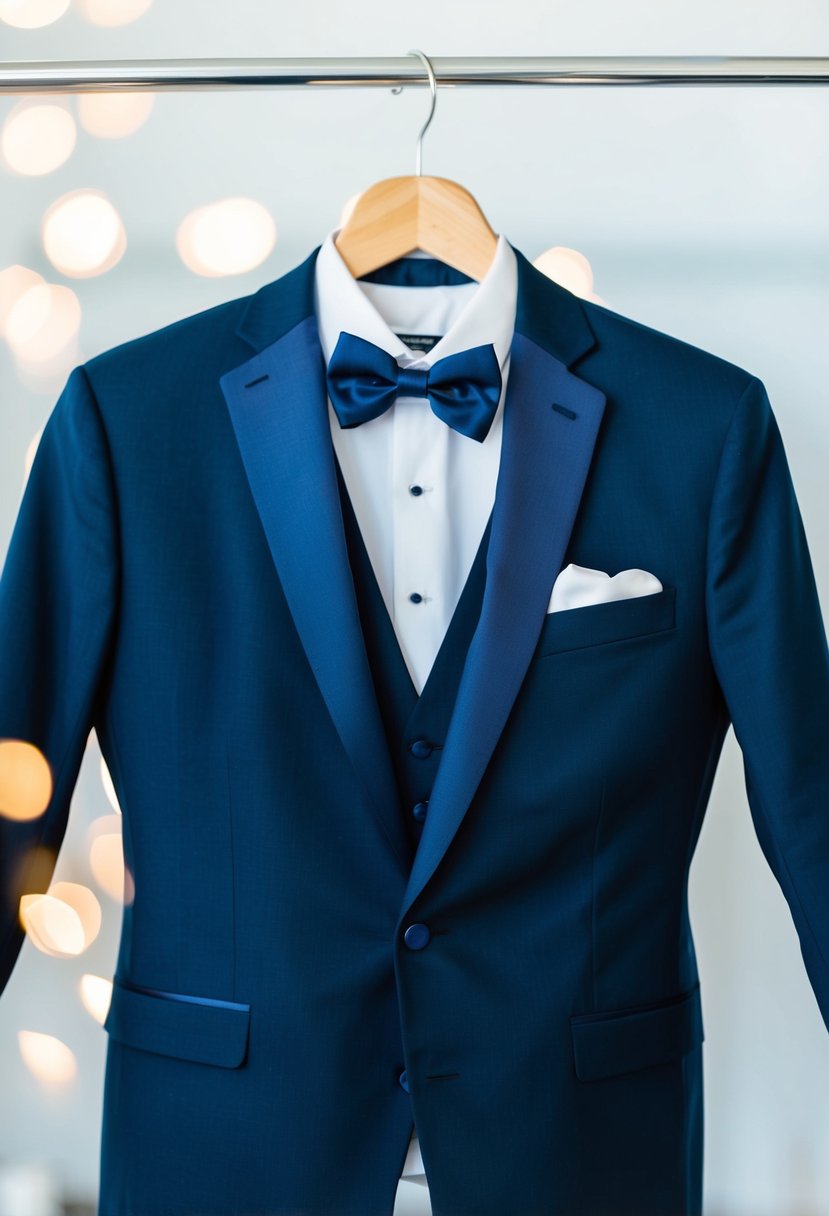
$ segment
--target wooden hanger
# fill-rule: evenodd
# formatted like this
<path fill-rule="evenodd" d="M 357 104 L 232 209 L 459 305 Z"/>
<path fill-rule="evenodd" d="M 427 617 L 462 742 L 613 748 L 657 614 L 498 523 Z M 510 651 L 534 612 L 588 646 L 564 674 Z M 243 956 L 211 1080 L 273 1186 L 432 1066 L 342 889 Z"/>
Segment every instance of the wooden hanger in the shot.
<path fill-rule="evenodd" d="M 409 51 L 422 59 L 428 70 L 432 97 L 430 113 L 418 137 L 415 174 L 384 179 L 375 183 L 360 195 L 349 217 L 335 240 L 335 245 L 353 277 L 358 278 L 418 248 L 478 281 L 483 278 L 493 260 L 498 239 L 472 194 L 453 180 L 421 174 L 422 139 L 434 113 L 436 98 L 436 82 L 431 63 L 421 51 Z"/>

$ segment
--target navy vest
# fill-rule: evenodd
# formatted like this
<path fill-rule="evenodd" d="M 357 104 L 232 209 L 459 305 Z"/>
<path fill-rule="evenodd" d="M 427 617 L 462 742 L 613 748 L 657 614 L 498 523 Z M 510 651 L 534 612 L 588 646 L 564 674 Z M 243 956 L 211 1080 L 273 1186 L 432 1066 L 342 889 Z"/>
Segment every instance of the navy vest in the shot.
<path fill-rule="evenodd" d="M 418 695 L 396 637 L 394 627 L 383 599 L 335 452 L 335 461 L 349 558 L 368 659 L 399 792 L 400 806 L 414 856 L 438 767 L 468 649 L 480 615 L 486 575 L 486 560 L 492 517 L 490 513 L 470 572 L 422 692 Z"/>

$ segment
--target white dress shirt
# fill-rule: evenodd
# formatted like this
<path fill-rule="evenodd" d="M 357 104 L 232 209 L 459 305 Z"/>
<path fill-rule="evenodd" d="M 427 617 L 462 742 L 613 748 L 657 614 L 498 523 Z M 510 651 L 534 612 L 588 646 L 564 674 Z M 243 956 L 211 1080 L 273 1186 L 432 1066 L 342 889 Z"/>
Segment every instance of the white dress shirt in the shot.
<path fill-rule="evenodd" d="M 501 450 L 503 411 L 517 300 L 517 260 L 507 238 L 499 234 L 494 259 L 480 282 L 435 286 L 402 286 L 354 279 L 334 244 L 340 229 L 332 230 L 320 247 L 315 266 L 314 302 L 323 356 L 329 362 L 341 330 L 358 335 L 389 352 L 402 367 L 427 368 L 444 356 L 491 341 L 503 375 L 501 397 L 491 428 L 481 443 L 453 429 L 435 415 L 425 397 L 398 397 L 383 414 L 354 428 L 342 429 L 329 398 L 328 411 L 334 450 L 374 572 L 404 658 L 418 694 L 422 691 L 457 605 L 493 507 Z M 414 1129 L 401 1178 L 427 1184 Z M 443 335 L 427 353 L 410 348 L 399 335 Z M 423 487 L 421 494 L 411 494 L 410 486 Z M 414 592 L 423 597 L 418 603 L 409 598 Z M 416 250 L 412 257 L 430 256 Z"/>

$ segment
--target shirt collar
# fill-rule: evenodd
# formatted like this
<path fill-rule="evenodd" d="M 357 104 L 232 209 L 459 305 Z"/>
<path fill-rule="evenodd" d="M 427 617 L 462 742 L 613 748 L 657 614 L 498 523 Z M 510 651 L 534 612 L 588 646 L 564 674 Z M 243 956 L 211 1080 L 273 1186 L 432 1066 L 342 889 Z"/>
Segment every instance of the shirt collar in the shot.
<path fill-rule="evenodd" d="M 515 252 L 503 234 L 499 234 L 493 259 L 481 281 L 457 286 L 405 288 L 360 281 L 353 277 L 334 244 L 339 232 L 338 227 L 327 234 L 316 258 L 314 282 L 314 301 L 321 346 L 327 364 L 342 330 L 372 342 L 394 356 L 402 366 L 430 367 L 438 359 L 461 350 L 491 342 L 502 370 L 508 357 L 513 335 L 516 311 L 518 270 Z M 458 315 L 433 348 L 427 352 L 412 352 L 390 327 L 369 295 L 378 300 L 383 293 L 401 291 L 464 292 L 467 298 Z"/>

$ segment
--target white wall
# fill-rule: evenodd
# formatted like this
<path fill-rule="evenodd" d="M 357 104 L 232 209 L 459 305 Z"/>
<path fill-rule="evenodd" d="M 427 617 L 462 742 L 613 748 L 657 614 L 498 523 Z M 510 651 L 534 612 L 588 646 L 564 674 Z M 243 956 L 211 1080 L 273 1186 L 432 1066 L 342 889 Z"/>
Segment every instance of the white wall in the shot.
<path fill-rule="evenodd" d="M 423 172 L 455 178 L 472 190 L 491 222 L 531 259 L 555 243 L 578 248 L 592 260 L 598 292 L 612 308 L 715 352 L 760 376 L 769 391 L 788 453 L 824 607 L 829 609 L 829 341 L 829 242 L 827 236 L 829 89 L 482 89 L 439 90 L 437 112 L 424 142 Z M 0 267 L 19 261 L 75 289 L 82 303 L 81 358 L 222 300 L 249 292 L 293 267 L 336 225 L 344 202 L 375 179 L 414 171 L 414 141 L 428 108 L 428 91 L 411 87 L 398 96 L 381 89 L 161 95 L 147 124 L 131 137 L 110 144 L 82 134 L 69 162 L 44 178 L 20 178 L 0 169 Z M 705 1216 L 813 1216 L 829 1211 L 829 1040 L 808 982 L 788 907 L 758 847 L 745 796 L 740 752 L 730 730 L 691 873 L 691 913 L 701 974 L 705 1034 Z M 0 59 L 258 55 L 402 55 L 414 44 L 430 55 L 623 54 L 829 54 L 829 6 L 820 0 L 698 0 L 694 2 L 520 0 L 393 6 L 380 0 L 290 5 L 157 0 L 145 18 L 121 30 L 93 30 L 73 12 L 40 32 L 0 28 Z M 0 1161 L 44 1157 L 76 1195 L 96 1189 L 105 1034 L 80 1007 L 74 987 L 83 971 L 112 975 L 120 925 L 120 908 L 102 895 L 106 922 L 100 940 L 79 960 L 48 959 L 27 942 L 0 1004 Z M 279 228 L 275 253 L 254 272 L 229 279 L 197 279 L 176 258 L 175 226 L 192 206 L 230 194 L 248 194 L 269 206 Z M 82 184 L 105 189 L 124 217 L 129 244 L 122 262 L 100 278 L 68 281 L 52 269 L 39 245 L 39 217 L 57 196 Z M 59 384 L 35 392 L 21 382 L 9 352 L 0 343 L 0 555 L 5 551 L 19 502 L 26 448 L 54 404 Z M 83 836 L 91 820 L 109 809 L 97 775 L 98 750 L 93 740 L 84 762 L 55 878 L 90 882 Z M 47 1091 L 23 1068 L 15 1037 L 19 1027 L 58 1034 L 78 1053 L 80 1077 L 68 1090 Z M 423 1191 L 401 1184 L 399 1211 L 425 1211 Z M 1 120 L 16 98 L 0 101 Z"/>

